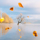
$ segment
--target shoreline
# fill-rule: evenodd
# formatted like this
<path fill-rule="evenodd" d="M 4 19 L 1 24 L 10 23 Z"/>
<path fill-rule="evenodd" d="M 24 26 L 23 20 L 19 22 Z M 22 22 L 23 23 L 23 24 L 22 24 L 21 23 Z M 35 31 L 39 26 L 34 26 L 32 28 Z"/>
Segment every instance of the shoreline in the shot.
<path fill-rule="evenodd" d="M 24 24 L 20 23 L 19 25 L 40 25 L 40 23 L 35 23 L 27 24 L 29 23 Z M 0 23 L 1 25 L 4 24 L 18 24 L 16 23 Z"/>

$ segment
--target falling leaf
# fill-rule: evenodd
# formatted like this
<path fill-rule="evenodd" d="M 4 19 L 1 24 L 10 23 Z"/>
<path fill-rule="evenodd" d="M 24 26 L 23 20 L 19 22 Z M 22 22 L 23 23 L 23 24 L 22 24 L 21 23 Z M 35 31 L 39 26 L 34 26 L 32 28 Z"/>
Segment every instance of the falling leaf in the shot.
<path fill-rule="evenodd" d="M 18 3 L 19 7 L 22 7 L 23 9 L 23 5 L 20 3 Z"/>
<path fill-rule="evenodd" d="M 7 29 L 8 28 L 4 29 L 7 30 Z"/>
<path fill-rule="evenodd" d="M 37 37 L 38 36 L 36 31 L 33 31 L 33 36 Z"/>
<path fill-rule="evenodd" d="M 20 33 L 20 31 L 22 30 L 18 29 Z"/>
<path fill-rule="evenodd" d="M 28 18 L 30 17 L 28 16 L 27 16 Z"/>
<path fill-rule="evenodd" d="M 13 27 L 8 27 L 6 28 L 5 29 L 5 30 L 10 29 Z"/>
<path fill-rule="evenodd" d="M 8 30 L 10 28 L 5 28 L 5 30 Z"/>
<path fill-rule="evenodd" d="M 14 9 L 14 7 L 11 7 L 10 10 L 13 11 Z"/>
<path fill-rule="evenodd" d="M 19 37 L 22 38 L 22 36 Z"/>

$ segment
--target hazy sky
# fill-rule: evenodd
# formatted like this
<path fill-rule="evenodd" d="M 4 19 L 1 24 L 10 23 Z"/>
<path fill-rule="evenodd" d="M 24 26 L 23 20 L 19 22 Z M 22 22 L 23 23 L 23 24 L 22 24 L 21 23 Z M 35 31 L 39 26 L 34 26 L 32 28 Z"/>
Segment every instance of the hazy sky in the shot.
<path fill-rule="evenodd" d="M 40 0 L 0 0 L 0 11 L 7 13 L 10 17 L 15 18 L 17 18 L 15 17 L 21 13 L 26 16 L 29 16 L 29 19 L 40 19 Z M 18 4 L 20 2 L 23 4 L 24 8 L 19 7 Z M 14 7 L 14 11 L 10 11 L 10 9 L 9 11 L 10 7 Z M 28 19 L 27 17 L 26 19 Z"/>

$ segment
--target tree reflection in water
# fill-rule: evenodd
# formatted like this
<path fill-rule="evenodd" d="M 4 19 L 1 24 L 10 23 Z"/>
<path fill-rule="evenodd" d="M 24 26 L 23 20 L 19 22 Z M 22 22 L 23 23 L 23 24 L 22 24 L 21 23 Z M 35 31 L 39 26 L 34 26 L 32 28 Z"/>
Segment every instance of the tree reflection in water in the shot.
<path fill-rule="evenodd" d="M 0 34 L 1 36 L 7 34 L 10 29 L 12 29 L 13 25 L 14 24 L 0 24 Z"/>

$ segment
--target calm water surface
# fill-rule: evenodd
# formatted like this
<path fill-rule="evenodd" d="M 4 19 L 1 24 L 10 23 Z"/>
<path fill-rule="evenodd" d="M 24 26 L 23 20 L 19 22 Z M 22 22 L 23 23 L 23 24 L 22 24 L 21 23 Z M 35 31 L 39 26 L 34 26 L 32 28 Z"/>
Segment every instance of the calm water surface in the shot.
<path fill-rule="evenodd" d="M 23 40 L 40 40 L 40 24 L 20 24 L 18 27 L 17 23 L 13 23 L 15 24 L 0 24 L 0 40 L 20 40 L 18 39 Z M 33 31 L 37 31 L 38 37 L 34 37 L 33 35 Z M 10 29 L 5 30 L 8 26 Z M 21 30 L 19 33 L 18 29 L 22 29 Z M 19 37 L 22 36 L 22 38 Z"/>

